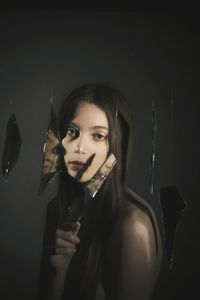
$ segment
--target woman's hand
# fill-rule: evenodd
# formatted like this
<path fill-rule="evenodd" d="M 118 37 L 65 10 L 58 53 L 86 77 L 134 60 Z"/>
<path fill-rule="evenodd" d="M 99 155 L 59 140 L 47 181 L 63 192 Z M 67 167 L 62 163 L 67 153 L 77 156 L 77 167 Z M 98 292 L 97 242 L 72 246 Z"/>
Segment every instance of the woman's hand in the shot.
<path fill-rule="evenodd" d="M 73 227 L 73 230 L 69 231 L 66 231 L 62 229 L 57 229 L 56 232 L 56 247 L 55 254 L 51 255 L 50 256 L 50 261 L 55 270 L 59 272 L 62 271 L 66 271 L 73 256 L 76 251 L 76 246 L 80 241 L 79 237 L 77 236 L 80 228 L 80 223 L 76 222 Z"/>

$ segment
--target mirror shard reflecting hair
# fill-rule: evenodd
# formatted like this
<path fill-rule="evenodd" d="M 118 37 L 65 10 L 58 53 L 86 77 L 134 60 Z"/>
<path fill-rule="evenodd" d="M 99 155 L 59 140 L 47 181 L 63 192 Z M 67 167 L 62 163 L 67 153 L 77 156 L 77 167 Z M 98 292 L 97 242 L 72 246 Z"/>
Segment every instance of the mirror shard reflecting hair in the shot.
<path fill-rule="evenodd" d="M 160 190 L 160 200 L 162 211 L 162 219 L 164 226 L 164 235 L 165 245 L 168 262 L 169 267 L 171 270 L 173 263 L 173 252 L 174 242 L 175 236 L 180 219 L 183 212 L 187 207 L 187 204 L 180 194 L 176 187 L 174 186 L 169 186 L 167 187 L 162 187 Z"/>
<path fill-rule="evenodd" d="M 8 120 L 7 124 L 6 135 L 3 153 L 2 166 L 3 178 L 7 181 L 8 176 L 10 172 L 14 166 L 18 158 L 23 146 L 22 139 L 19 128 L 16 118 L 15 114 L 12 114 Z"/>

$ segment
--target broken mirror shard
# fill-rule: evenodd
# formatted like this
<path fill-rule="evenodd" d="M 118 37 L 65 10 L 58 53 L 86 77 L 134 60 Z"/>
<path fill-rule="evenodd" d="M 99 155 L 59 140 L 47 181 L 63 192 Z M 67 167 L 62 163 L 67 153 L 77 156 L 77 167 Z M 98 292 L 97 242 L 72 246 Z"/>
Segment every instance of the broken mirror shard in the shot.
<path fill-rule="evenodd" d="M 52 103 L 51 107 L 49 119 L 48 123 L 48 127 L 46 133 L 45 141 L 43 149 L 43 160 L 42 164 L 41 177 L 39 189 L 39 195 L 43 192 L 47 185 L 49 183 L 53 180 L 60 171 L 60 153 L 62 149 L 60 139 L 56 115 L 53 108 L 53 104 Z"/>
<path fill-rule="evenodd" d="M 17 122 L 15 114 L 12 114 L 8 120 L 7 124 L 6 135 L 3 153 L 2 165 L 3 177 L 6 182 L 8 177 L 8 176 L 10 172 L 13 168 L 18 158 L 23 145 L 21 136 L 19 128 Z"/>
<path fill-rule="evenodd" d="M 167 186 L 169 187 L 164 187 L 160 189 L 160 200 L 162 211 L 162 215 L 164 227 L 164 237 L 166 252 L 170 269 L 172 268 L 173 260 L 173 248 L 174 244 L 175 236 L 180 219 L 181 216 L 183 212 L 187 206 L 187 204 L 183 199 L 179 192 L 175 186 Z"/>
<path fill-rule="evenodd" d="M 152 194 L 154 193 L 154 171 L 155 167 L 156 151 L 156 134 L 157 126 L 156 119 L 155 102 L 154 98 L 153 97 L 152 106 L 152 136 L 151 153 L 150 170 L 149 187 L 149 193 Z"/>

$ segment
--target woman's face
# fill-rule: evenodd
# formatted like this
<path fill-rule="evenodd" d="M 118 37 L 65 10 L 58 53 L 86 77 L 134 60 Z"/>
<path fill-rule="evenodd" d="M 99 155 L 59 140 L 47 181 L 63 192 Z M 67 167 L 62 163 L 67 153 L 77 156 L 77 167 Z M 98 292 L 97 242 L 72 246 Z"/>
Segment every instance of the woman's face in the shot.
<path fill-rule="evenodd" d="M 109 149 L 109 145 L 108 140 L 109 130 L 108 121 L 105 112 L 99 108 L 94 104 L 86 102 L 80 102 L 76 110 L 74 117 L 70 123 L 67 130 L 66 135 L 62 141 L 65 151 L 64 159 L 69 175 L 77 179 L 78 181 L 83 182 L 90 180 L 94 175 L 103 163 L 108 155 Z"/>

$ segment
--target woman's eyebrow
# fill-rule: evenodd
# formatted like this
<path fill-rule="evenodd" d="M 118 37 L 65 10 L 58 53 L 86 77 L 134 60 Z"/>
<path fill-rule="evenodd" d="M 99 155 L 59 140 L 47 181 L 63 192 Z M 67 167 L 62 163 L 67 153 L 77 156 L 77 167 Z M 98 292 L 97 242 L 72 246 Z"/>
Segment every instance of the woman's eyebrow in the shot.
<path fill-rule="evenodd" d="M 101 125 L 96 125 L 92 126 L 89 128 L 90 130 L 97 129 L 104 129 L 108 131 L 109 131 L 108 127 Z M 80 129 L 80 126 L 73 122 L 70 122 L 69 126 L 72 126 L 76 128 L 76 129 Z"/>
<path fill-rule="evenodd" d="M 80 128 L 76 123 L 72 122 L 71 123 L 70 121 L 69 126 L 72 126 L 76 128 L 76 129 L 80 129 Z"/>
<path fill-rule="evenodd" d="M 109 130 L 108 127 L 99 125 L 95 125 L 97 126 L 93 126 L 89 129 L 106 129 L 108 131 Z"/>

